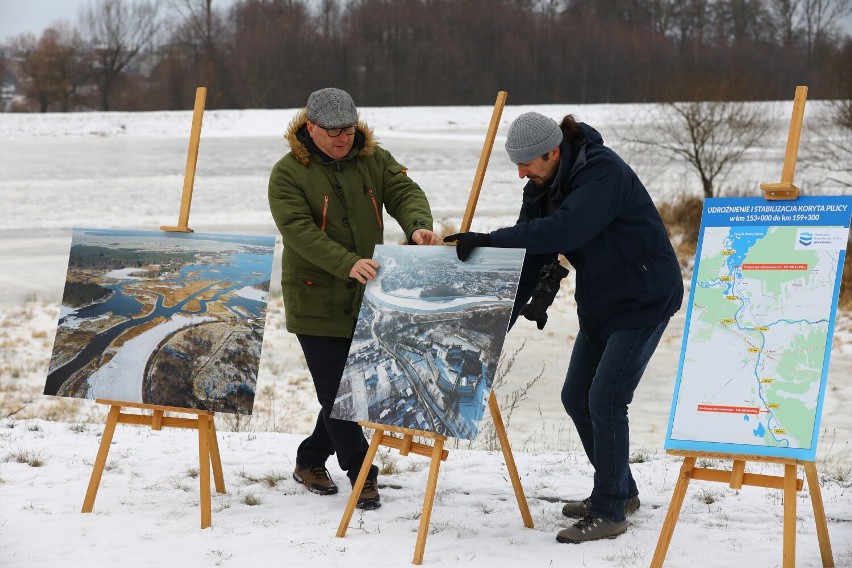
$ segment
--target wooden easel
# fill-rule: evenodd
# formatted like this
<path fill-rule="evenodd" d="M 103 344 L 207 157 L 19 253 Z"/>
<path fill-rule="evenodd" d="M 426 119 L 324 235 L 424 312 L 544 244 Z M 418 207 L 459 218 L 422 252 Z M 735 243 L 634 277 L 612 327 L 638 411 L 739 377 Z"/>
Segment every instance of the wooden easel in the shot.
<path fill-rule="evenodd" d="M 830 568 L 834 566 L 822 497 L 815 462 L 792 459 L 736 454 L 679 450 L 667 450 L 667 454 L 685 457 L 650 567 L 661 568 L 663 564 L 686 493 L 688 485 L 691 479 L 728 483 L 731 488 L 739 489 L 744 485 L 779 489 L 783 490 L 784 515 L 783 528 L 783 568 L 795 568 L 796 516 L 796 492 L 803 488 L 803 480 L 797 478 L 798 466 L 803 467 L 810 493 L 823 568 Z M 767 200 L 798 199 L 799 189 L 792 183 L 796 162 L 808 87 L 798 86 L 796 91 L 790 129 L 782 174 L 781 183 L 759 184 Z M 744 473 L 747 461 L 784 465 L 784 476 Z M 731 471 L 695 466 L 698 458 L 733 461 Z"/>
<path fill-rule="evenodd" d="M 199 469 L 201 524 L 202 529 L 210 527 L 212 523 L 210 481 L 210 471 L 212 466 L 216 492 L 225 494 L 225 489 L 214 419 L 214 412 L 210 411 L 97 399 L 97 403 L 111 406 L 109 412 L 81 512 L 88 513 L 92 511 L 116 426 L 118 423 L 149 426 L 157 432 L 164 427 L 186 428 L 198 430 L 199 440 Z M 205 87 L 197 87 L 178 227 L 162 226 L 160 230 L 174 232 L 193 232 L 187 225 L 188 221 L 198 153 L 201 126 L 207 91 Z M 121 412 L 124 407 L 151 411 L 151 415 Z M 165 416 L 165 412 L 195 415 L 195 418 Z"/>
<path fill-rule="evenodd" d="M 204 410 L 187 409 L 164 406 L 97 399 L 97 403 L 111 406 L 109 412 L 81 512 L 88 513 L 92 511 L 116 426 L 118 423 L 147 426 L 156 432 L 165 427 L 196 429 L 199 435 L 199 472 L 201 519 L 201 528 L 208 528 L 212 525 L 210 479 L 211 465 L 217 493 L 225 494 L 225 489 L 213 412 Z M 153 411 L 151 415 L 121 412 L 124 407 Z M 192 414 L 195 418 L 164 416 L 165 412 Z"/>
<path fill-rule="evenodd" d="M 401 456 L 406 456 L 410 453 L 431 457 L 431 462 L 412 564 L 422 564 L 439 471 L 440 463 L 448 458 L 448 451 L 444 450 L 446 437 L 435 433 L 368 422 L 358 422 L 361 426 L 374 429 L 373 438 L 347 504 L 336 534 L 337 537 L 344 537 L 374 458 L 380 445 L 399 450 Z M 499 91 L 497 98 L 460 230 L 464 232 L 469 230 L 500 120 L 507 96 L 506 91 Z M 489 399 L 489 407 L 525 527 L 530 528 L 534 526 L 518 473 L 494 390 L 492 389 Z M 413 442 L 414 436 L 434 440 L 434 446 Z M 402 434 L 402 438 L 392 436 L 389 432 Z"/>

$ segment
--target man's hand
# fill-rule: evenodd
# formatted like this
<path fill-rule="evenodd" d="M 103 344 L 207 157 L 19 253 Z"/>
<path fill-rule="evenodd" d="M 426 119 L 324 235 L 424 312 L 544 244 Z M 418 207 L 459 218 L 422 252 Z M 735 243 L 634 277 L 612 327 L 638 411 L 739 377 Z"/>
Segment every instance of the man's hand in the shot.
<path fill-rule="evenodd" d="M 462 261 L 466 261 L 474 249 L 478 247 L 486 247 L 490 246 L 491 242 L 490 234 L 484 233 L 466 232 L 468 233 L 459 233 L 447 236 L 442 240 L 446 243 L 457 243 L 456 250 L 457 257 Z"/>
<path fill-rule="evenodd" d="M 348 276 L 357 280 L 362 284 L 366 284 L 367 281 L 374 278 L 377 274 L 377 270 L 380 266 L 377 262 L 371 259 L 359 259 L 353 266 Z"/>
<path fill-rule="evenodd" d="M 437 235 L 433 232 L 429 230 L 423 229 L 418 229 L 412 233 L 411 237 L 411 241 L 416 245 L 433 245 L 438 243 L 438 239 Z"/>

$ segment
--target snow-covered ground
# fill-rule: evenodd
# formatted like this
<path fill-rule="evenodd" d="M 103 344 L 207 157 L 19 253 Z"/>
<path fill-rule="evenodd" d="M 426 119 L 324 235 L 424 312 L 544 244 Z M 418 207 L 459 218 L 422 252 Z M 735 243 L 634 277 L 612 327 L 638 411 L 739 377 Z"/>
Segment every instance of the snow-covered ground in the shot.
<path fill-rule="evenodd" d="M 405 566 L 411 561 L 428 460 L 386 454 L 389 472 L 381 477 L 383 508 L 356 516 L 345 539 L 334 538 L 348 492 L 324 499 L 307 493 L 290 479 L 296 445 L 314 421 L 317 402 L 296 340 L 286 332 L 275 266 L 253 417 L 217 416 L 228 495 L 214 497 L 213 529 L 198 530 L 197 444 L 190 433 L 119 426 L 93 515 L 79 513 L 106 412 L 93 402 L 41 396 L 58 318 L 72 229 L 78 226 L 152 230 L 175 223 L 179 209 L 191 112 L 27 115 L 0 114 L 0 306 L 0 566 L 104 565 L 109 564 L 206 566 L 309 562 L 321 566 Z M 663 447 L 684 323 L 682 311 L 673 318 L 630 407 L 631 433 L 643 506 L 618 540 L 575 546 L 557 545 L 553 534 L 564 525 L 559 500 L 585 496 L 591 489 L 591 470 L 558 397 L 577 325 L 568 277 L 543 332 L 522 320 L 507 337 L 504 352 L 518 353 L 497 398 L 508 412 L 512 393 L 542 373 L 508 419 L 508 430 L 537 528 L 523 529 L 500 454 L 481 450 L 485 442 L 459 443 L 442 466 L 425 563 L 498 566 L 568 564 L 587 566 L 648 566 L 681 462 L 664 454 Z M 266 204 L 266 182 L 273 163 L 287 150 L 281 134 L 295 109 L 205 112 L 190 224 L 197 232 L 277 234 Z M 361 109 L 362 116 L 428 195 L 437 222 L 457 229 L 470 190 L 492 107 Z M 720 484 L 692 482 L 665 566 L 781 565 L 781 491 L 751 488 L 734 491 Z M 521 112 L 538 110 L 557 118 L 569 112 L 599 129 L 606 140 L 636 169 L 657 201 L 686 190 L 699 193 L 688 169 L 639 152 L 626 141 L 649 127 L 652 105 L 506 107 L 472 227 L 487 230 L 515 222 L 522 184 L 502 148 L 507 125 Z M 843 314 L 836 325 L 818 457 L 836 566 L 852 566 L 852 389 L 848 388 L 852 359 L 849 317 Z M 778 121 L 772 135 L 727 180 L 730 186 L 758 195 L 757 183 L 779 180 L 791 102 L 764 103 Z M 798 496 L 798 566 L 821 566 L 807 489 Z M 796 181 L 807 191 L 818 192 L 802 151 Z M 399 243 L 401 232 L 389 222 L 386 243 Z M 820 107 L 809 102 L 803 145 L 807 149 L 809 119 Z M 345 484 L 345 476 L 330 462 L 333 478 Z M 769 465 L 755 468 L 778 475 Z"/>
<path fill-rule="evenodd" d="M 366 568 L 411 566 L 429 463 L 426 458 L 387 453 L 382 461 L 390 472 L 379 477 L 383 507 L 371 512 L 355 512 L 344 539 L 335 536 L 349 493 L 343 485 L 338 495 L 322 497 L 308 492 L 291 480 L 298 434 L 220 432 L 219 439 L 227 494 L 213 494 L 211 529 L 200 530 L 197 440 L 191 431 L 168 429 L 158 432 L 131 426 L 118 426 L 92 514 L 80 514 L 102 426 L 31 420 L 12 422 L 0 421 L 0 454 L 11 460 L 0 465 L 0 564 L 5 568 L 72 566 L 309 566 Z M 650 565 L 681 461 L 656 452 L 633 468 L 643 501 L 626 534 L 616 539 L 578 545 L 557 544 L 554 534 L 565 525 L 559 500 L 588 494 L 593 470 L 578 452 L 515 453 L 535 528 L 525 529 L 499 452 L 452 450 L 441 467 L 423 566 L 542 567 L 546 566 L 637 567 Z M 782 491 L 748 487 L 735 491 L 724 485 L 693 480 L 679 517 L 665 565 L 669 568 L 782 565 Z M 844 482 L 826 478 L 821 487 L 836 566 L 852 566 L 852 510 L 848 476 Z M 809 495 L 806 490 L 797 496 L 797 567 L 822 567 Z M 338 484 L 346 484 L 345 475 L 331 462 L 329 472 Z M 761 467 L 758 471 L 776 475 L 779 471 Z M 27 460 L 42 460 L 39 467 L 29 466 Z"/>

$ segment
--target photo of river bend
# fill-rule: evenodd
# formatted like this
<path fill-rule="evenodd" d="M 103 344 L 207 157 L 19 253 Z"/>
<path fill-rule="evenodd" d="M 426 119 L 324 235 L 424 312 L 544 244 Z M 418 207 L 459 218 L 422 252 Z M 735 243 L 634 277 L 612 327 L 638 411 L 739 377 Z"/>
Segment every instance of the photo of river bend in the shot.
<path fill-rule="evenodd" d="M 332 413 L 332 417 L 353 421 L 364 421 L 437 433 L 444 436 L 465 439 L 475 439 L 487 404 L 508 327 L 524 256 L 523 249 L 479 248 L 464 262 L 459 261 L 452 247 L 432 246 L 394 246 L 378 245 L 372 258 L 381 265 L 377 276 L 367 284 L 345 370 Z"/>
<path fill-rule="evenodd" d="M 275 240 L 273 236 L 260 236 L 97 229 L 74 229 L 59 321 L 44 394 L 67 397 L 109 400 L 251 415 L 260 359 Z"/>

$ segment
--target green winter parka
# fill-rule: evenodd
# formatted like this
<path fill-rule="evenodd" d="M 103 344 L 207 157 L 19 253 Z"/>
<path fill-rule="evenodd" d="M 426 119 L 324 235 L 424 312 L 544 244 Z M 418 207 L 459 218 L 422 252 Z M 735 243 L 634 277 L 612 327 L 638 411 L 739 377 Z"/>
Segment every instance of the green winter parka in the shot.
<path fill-rule="evenodd" d="M 306 115 L 303 109 L 289 125 L 286 135 L 291 151 L 277 162 L 270 176 L 268 194 L 271 213 L 283 238 L 282 271 L 281 283 L 288 331 L 297 334 L 351 338 L 365 287 L 348 275 L 356 260 L 372 257 L 375 245 L 383 243 L 384 209 L 398 221 L 408 240 L 417 229 L 432 229 L 432 216 L 425 194 L 390 153 L 378 145 L 370 128 L 360 120 L 357 126 L 356 141 L 348 156 L 336 161 L 314 152 L 307 146 Z"/>

